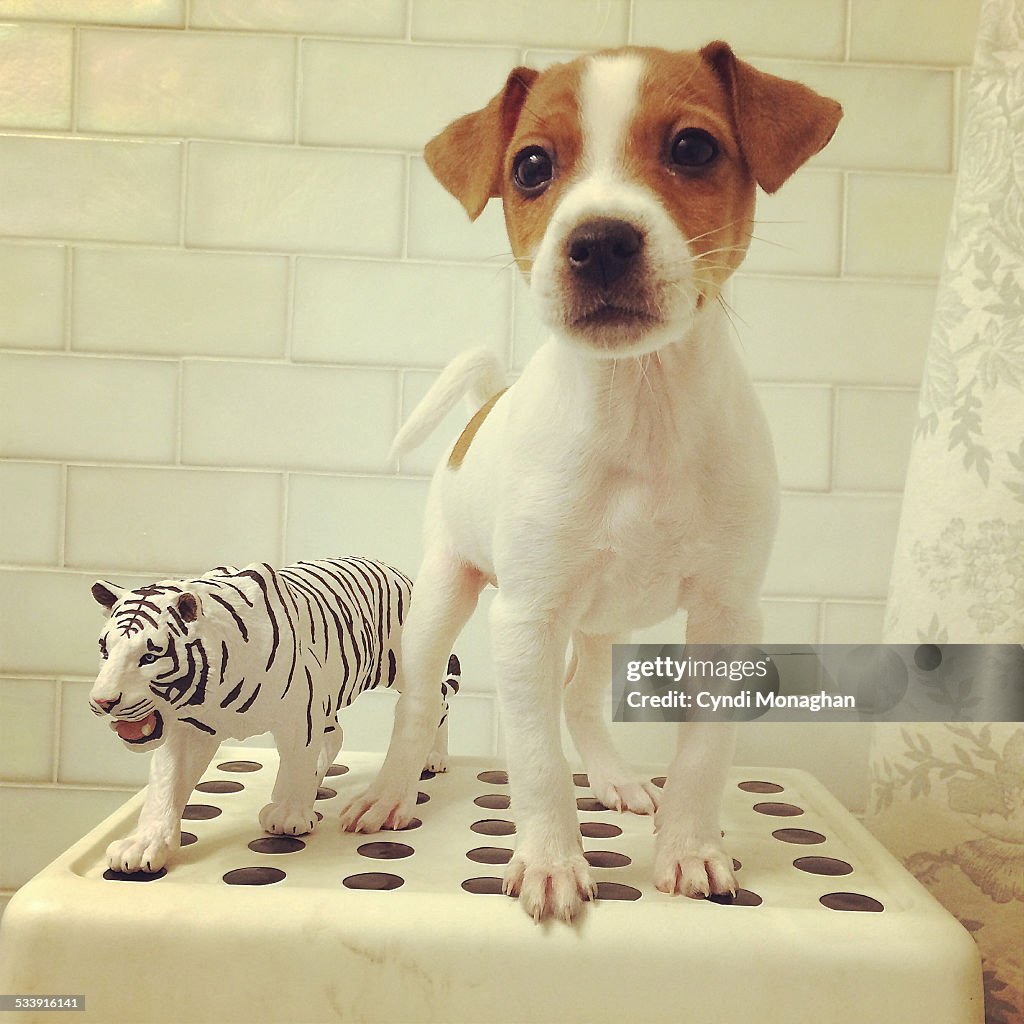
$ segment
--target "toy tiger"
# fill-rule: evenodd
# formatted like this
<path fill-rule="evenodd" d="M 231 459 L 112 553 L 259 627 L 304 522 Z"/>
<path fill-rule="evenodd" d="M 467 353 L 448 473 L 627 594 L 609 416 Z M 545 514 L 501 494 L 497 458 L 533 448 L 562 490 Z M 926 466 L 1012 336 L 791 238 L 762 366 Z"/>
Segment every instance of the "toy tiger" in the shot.
<path fill-rule="evenodd" d="M 399 636 L 411 595 L 410 579 L 385 564 L 360 557 L 300 562 L 278 570 L 262 563 L 243 568 L 220 567 L 197 579 L 164 581 L 129 591 L 102 580 L 92 585 L 92 593 L 110 620 L 99 637 L 101 668 L 89 697 L 93 713 L 111 717 L 111 727 L 130 750 L 154 750 L 148 789 L 136 832 L 108 846 L 108 866 L 125 873 L 158 871 L 178 847 L 183 807 L 222 740 L 272 732 L 279 751 L 280 766 L 271 799 L 258 816 L 261 827 L 271 833 L 297 835 L 312 831 L 317 821 L 313 808 L 316 792 L 344 740 L 336 713 L 369 688 L 400 686 Z M 458 691 L 461 666 L 453 654 L 441 686 L 442 714 L 427 769 L 446 770 L 448 694 Z"/>

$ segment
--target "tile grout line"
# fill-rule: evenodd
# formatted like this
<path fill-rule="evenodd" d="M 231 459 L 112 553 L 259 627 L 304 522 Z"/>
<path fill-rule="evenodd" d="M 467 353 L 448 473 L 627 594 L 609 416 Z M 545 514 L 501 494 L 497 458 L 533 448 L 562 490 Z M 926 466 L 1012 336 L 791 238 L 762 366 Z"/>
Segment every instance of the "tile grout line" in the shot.
<path fill-rule="evenodd" d="M 60 771 L 63 710 L 63 682 L 58 678 L 54 683 L 53 738 L 51 748 L 51 782 L 59 785 L 60 777 Z"/>

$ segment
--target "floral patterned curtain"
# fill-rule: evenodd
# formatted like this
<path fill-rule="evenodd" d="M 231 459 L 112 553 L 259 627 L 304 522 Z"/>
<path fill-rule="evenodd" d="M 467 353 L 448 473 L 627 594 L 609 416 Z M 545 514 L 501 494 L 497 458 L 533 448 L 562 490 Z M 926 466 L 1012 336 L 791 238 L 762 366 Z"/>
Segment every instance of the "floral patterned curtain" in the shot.
<path fill-rule="evenodd" d="M 970 84 L 956 196 L 927 359 L 885 621 L 888 642 L 1024 643 L 1024 0 L 982 0 L 979 34 Z M 972 724 L 877 726 L 872 753 L 872 790 L 866 823 L 974 935 L 983 954 L 987 1024 L 1016 1024 L 1024 1018 L 1024 726 L 1012 723 Z"/>

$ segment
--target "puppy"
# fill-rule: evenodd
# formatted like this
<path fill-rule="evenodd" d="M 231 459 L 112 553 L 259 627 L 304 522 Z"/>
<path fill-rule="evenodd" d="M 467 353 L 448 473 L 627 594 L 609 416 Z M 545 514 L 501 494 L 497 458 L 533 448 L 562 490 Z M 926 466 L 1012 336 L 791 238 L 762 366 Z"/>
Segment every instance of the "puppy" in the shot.
<path fill-rule="evenodd" d="M 432 482 L 425 529 L 426 551 L 401 645 L 408 686 L 400 701 L 392 743 L 378 780 L 342 814 L 345 828 L 363 831 L 401 827 L 414 813 L 417 777 L 439 716 L 437 686 L 450 650 L 487 582 L 499 588 L 490 611 L 493 656 L 503 717 L 517 841 L 503 884 L 532 917 L 571 920 L 596 889 L 582 850 L 570 773 L 561 749 L 559 713 L 564 701 L 566 719 L 597 799 L 615 809 L 656 815 L 655 885 L 664 892 L 700 896 L 735 892 L 731 860 L 723 848 L 718 809 L 734 742 L 732 726 L 702 722 L 680 726 L 679 747 L 662 794 L 623 768 L 601 712 L 613 643 L 684 608 L 689 643 L 757 643 L 762 630 L 758 600 L 777 518 L 777 481 L 772 446 L 761 409 L 729 335 L 720 289 L 745 255 L 751 232 L 756 185 L 771 193 L 830 139 L 842 114 L 840 104 L 739 61 L 725 43 L 715 41 L 696 53 L 630 48 L 588 56 L 541 72 L 518 67 L 487 106 L 456 121 L 428 144 L 425 155 L 434 174 L 475 220 L 490 197 L 501 197 L 513 251 L 552 335 L 509 389 L 502 391 L 501 369 L 487 353 L 472 352 L 451 363 L 395 441 L 399 452 L 423 438 L 464 393 L 484 403 L 439 466 Z"/>

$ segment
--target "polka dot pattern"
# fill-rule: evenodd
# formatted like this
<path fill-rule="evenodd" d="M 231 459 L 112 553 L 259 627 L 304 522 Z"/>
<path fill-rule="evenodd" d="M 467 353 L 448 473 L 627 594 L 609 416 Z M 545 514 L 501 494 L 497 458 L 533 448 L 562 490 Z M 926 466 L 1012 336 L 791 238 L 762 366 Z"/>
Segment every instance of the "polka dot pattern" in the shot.
<path fill-rule="evenodd" d="M 779 897 L 772 892 L 772 872 L 786 869 L 802 879 L 861 878 L 855 891 L 815 892 L 811 898 L 821 911 L 878 913 L 884 911 L 884 892 L 872 893 L 870 878 L 800 797 L 800 791 L 762 777 L 736 781 L 734 817 L 725 819 L 730 831 L 729 845 L 747 850 L 742 860 L 731 857 L 734 872 L 743 869 L 745 885 L 732 896 L 712 896 L 709 901 L 720 906 L 778 906 Z M 510 814 L 507 771 L 495 768 L 472 772 L 472 790 L 459 798 L 466 814 L 458 875 L 449 882 L 453 890 L 472 895 L 502 894 L 502 871 L 514 856 L 516 825 Z M 617 815 L 589 794 L 576 796 L 585 856 L 594 873 L 598 903 L 673 899 L 656 891 L 648 877 L 650 850 L 639 859 L 645 870 L 638 873 L 637 824 L 648 834 L 651 822 L 636 815 Z M 436 856 L 437 830 L 429 832 L 430 855 L 417 854 L 417 832 L 425 823 L 414 817 L 405 827 L 373 837 L 341 832 L 344 853 L 331 884 L 350 890 L 370 891 L 417 890 Z M 252 801 L 262 807 L 273 785 L 274 765 L 265 774 L 262 761 L 229 759 L 215 766 L 218 775 L 251 775 L 245 782 L 220 776 L 200 781 L 195 790 L 205 798 L 188 803 L 181 818 L 198 823 L 194 830 L 181 832 L 181 847 L 196 847 L 189 855 L 189 865 L 202 865 L 205 844 L 213 857 L 224 847 L 222 829 L 237 828 L 238 811 Z M 236 864 L 226 864 L 217 877 L 221 883 L 234 886 L 301 885 L 305 859 L 325 834 L 318 830 L 310 836 L 239 835 Z M 424 771 L 416 804 L 430 804 L 430 814 L 449 814 L 443 828 L 450 833 L 453 803 L 445 789 L 447 776 Z M 112 881 L 161 881 L 168 875 L 167 868 L 157 872 L 127 874 L 106 870 L 102 877 Z M 805 816 L 812 828 L 772 827 L 772 819 Z M 336 799 L 341 787 L 321 786 L 315 797 L 320 803 Z M 337 764 L 330 767 L 324 778 L 340 779 L 351 771 L 349 765 Z M 585 790 L 589 780 L 583 773 L 572 775 L 573 786 Z M 388 861 L 390 870 L 362 870 L 375 862 Z M 798 856 L 793 847 L 821 847 Z M 472 874 L 471 865 L 481 865 L 488 874 Z M 654 777 L 651 782 L 663 787 L 665 777 Z"/>

